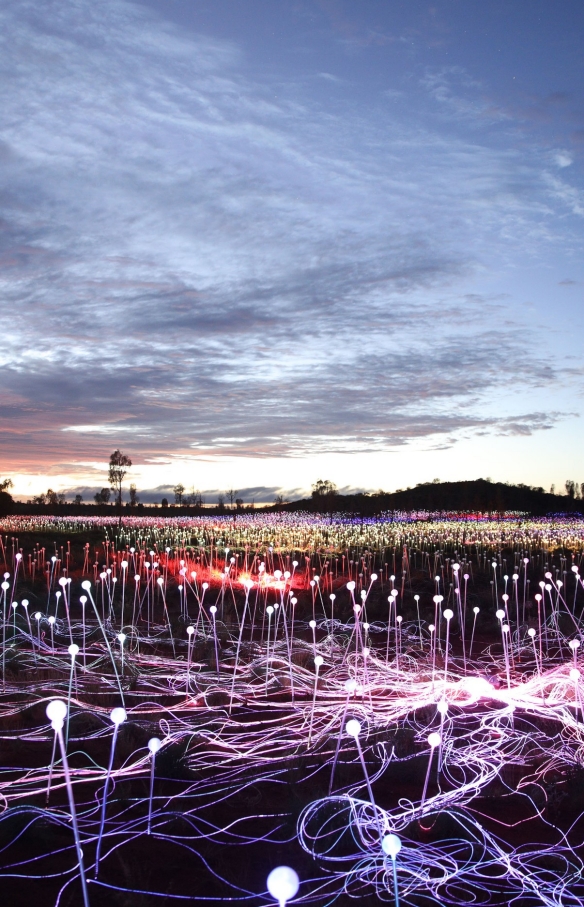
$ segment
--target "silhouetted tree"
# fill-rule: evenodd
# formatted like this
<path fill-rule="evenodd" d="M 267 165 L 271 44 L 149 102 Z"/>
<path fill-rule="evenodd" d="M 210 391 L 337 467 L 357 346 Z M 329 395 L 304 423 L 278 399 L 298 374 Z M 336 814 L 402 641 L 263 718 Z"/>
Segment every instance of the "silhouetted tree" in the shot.
<path fill-rule="evenodd" d="M 180 506 L 183 502 L 183 496 L 185 491 L 185 487 L 180 483 L 173 487 L 173 491 L 175 498 L 175 503 Z"/>
<path fill-rule="evenodd" d="M 122 516 L 122 484 L 128 468 L 132 465 L 131 459 L 117 448 L 110 456 L 108 480 L 111 486 L 117 499 L 120 525 Z"/>
<path fill-rule="evenodd" d="M 193 487 L 190 494 L 188 495 L 187 502 L 188 504 L 192 505 L 198 509 L 202 508 L 205 502 L 201 492 Z"/>
<path fill-rule="evenodd" d="M 312 485 L 312 499 L 316 510 L 332 511 L 334 508 L 334 504 L 337 493 L 337 486 L 329 480 L 319 480 Z"/>
<path fill-rule="evenodd" d="M 100 505 L 109 503 L 111 496 L 111 491 L 109 487 L 104 487 L 98 492 L 94 496 L 94 500 L 97 505 Z"/>
<path fill-rule="evenodd" d="M 136 507 L 139 502 L 139 499 L 137 495 L 137 490 L 136 485 L 132 483 L 129 488 L 130 503 L 130 507 L 132 508 Z"/>
<path fill-rule="evenodd" d="M 11 479 L 8 478 L 0 482 L 0 515 L 6 515 L 11 512 L 14 502 L 12 497 L 7 489 L 13 487 L 13 483 Z"/>

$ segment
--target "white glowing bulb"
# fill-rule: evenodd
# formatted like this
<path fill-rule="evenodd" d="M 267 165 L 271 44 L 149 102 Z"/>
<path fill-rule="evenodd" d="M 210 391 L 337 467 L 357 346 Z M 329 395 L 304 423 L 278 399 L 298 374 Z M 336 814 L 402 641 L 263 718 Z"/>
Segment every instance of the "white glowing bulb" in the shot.
<path fill-rule="evenodd" d="M 110 716 L 111 721 L 117 726 L 121 725 L 127 718 L 127 714 L 124 708 L 120 707 L 116 707 L 111 711 Z"/>
<path fill-rule="evenodd" d="M 149 750 L 153 755 L 159 751 L 162 745 L 162 741 L 158 738 L 154 737 L 150 738 L 147 745 Z"/>
<path fill-rule="evenodd" d="M 402 846 L 401 839 L 395 833 L 391 833 L 384 836 L 382 840 L 382 848 L 385 854 L 394 860 L 399 852 L 401 851 Z"/>
<path fill-rule="evenodd" d="M 361 731 L 361 725 L 359 721 L 355 719 L 350 719 L 346 724 L 345 730 L 348 735 L 356 739 L 359 735 Z"/>
<path fill-rule="evenodd" d="M 49 720 L 53 723 L 60 723 L 61 725 L 67 715 L 67 711 L 68 711 L 66 703 L 62 700 L 58 699 L 54 699 L 49 702 L 46 708 L 46 714 Z"/>
<path fill-rule="evenodd" d="M 295 897 L 299 888 L 299 878 L 296 872 L 291 868 L 287 866 L 280 866 L 271 871 L 267 879 L 267 886 L 269 893 L 279 902 L 280 907 L 284 907 L 287 901 Z"/>

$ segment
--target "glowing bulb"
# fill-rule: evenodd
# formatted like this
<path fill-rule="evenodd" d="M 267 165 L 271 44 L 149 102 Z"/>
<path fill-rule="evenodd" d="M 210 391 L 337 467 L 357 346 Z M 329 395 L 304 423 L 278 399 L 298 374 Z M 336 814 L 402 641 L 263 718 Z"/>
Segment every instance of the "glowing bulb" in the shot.
<path fill-rule="evenodd" d="M 160 739 L 156 737 L 152 737 L 154 738 L 150 738 L 147 745 L 150 753 L 155 754 L 161 749 L 162 743 Z"/>
<path fill-rule="evenodd" d="M 291 868 L 287 866 L 280 866 L 271 871 L 267 879 L 267 886 L 269 893 L 279 902 L 280 907 L 284 907 L 288 900 L 294 898 L 298 891 L 299 887 L 299 878 L 296 872 Z"/>
<path fill-rule="evenodd" d="M 356 739 L 360 735 L 361 729 L 361 725 L 359 721 L 355 719 L 350 719 L 346 724 L 345 730 L 348 735 Z"/>
<path fill-rule="evenodd" d="M 385 854 L 394 860 L 399 852 L 401 851 L 402 846 L 401 839 L 395 833 L 391 833 L 384 836 L 382 840 L 382 848 Z"/>
<path fill-rule="evenodd" d="M 120 707 L 117 707 L 112 710 L 110 714 L 110 718 L 114 725 L 118 726 L 122 724 L 127 718 L 127 714 L 124 708 Z"/>
<path fill-rule="evenodd" d="M 314 663 L 317 668 L 322 666 L 324 662 L 324 658 L 322 656 L 318 655 L 314 657 Z"/>
<path fill-rule="evenodd" d="M 433 749 L 440 745 L 441 741 L 441 737 L 440 734 L 436 732 L 433 732 L 429 734 L 427 739 L 430 746 Z"/>
<path fill-rule="evenodd" d="M 66 703 L 62 700 L 58 699 L 54 699 L 49 702 L 46 708 L 46 714 L 49 720 L 53 723 L 62 723 L 67 715 L 67 711 L 68 711 Z"/>

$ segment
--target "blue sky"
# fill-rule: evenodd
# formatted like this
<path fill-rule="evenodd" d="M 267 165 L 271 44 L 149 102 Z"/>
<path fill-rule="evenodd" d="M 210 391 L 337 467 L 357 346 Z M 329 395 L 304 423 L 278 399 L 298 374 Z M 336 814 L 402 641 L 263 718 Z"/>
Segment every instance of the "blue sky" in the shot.
<path fill-rule="evenodd" d="M 258 500 L 278 490 L 298 495 L 320 477 L 344 487 L 393 489 L 428 480 L 484 477 L 546 485 L 582 479 L 583 297 L 584 8 L 580 2 L 393 2 L 389 0 L 173 0 L 125 3 L 108 0 L 25 0 L 0 4 L 0 258 L 2 350 L 0 364 L 2 469 L 22 496 L 52 487 L 89 490 L 104 484 L 108 454 L 118 446 L 133 458 L 132 477 L 146 497 L 179 481 L 213 495 L 228 486 Z"/>

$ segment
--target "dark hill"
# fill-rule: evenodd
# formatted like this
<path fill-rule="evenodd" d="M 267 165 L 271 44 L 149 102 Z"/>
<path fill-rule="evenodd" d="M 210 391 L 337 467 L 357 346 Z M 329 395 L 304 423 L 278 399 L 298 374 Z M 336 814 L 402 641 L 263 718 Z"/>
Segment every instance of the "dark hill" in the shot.
<path fill-rule="evenodd" d="M 379 492 L 371 494 L 337 495 L 319 496 L 285 505 L 282 509 L 291 510 L 309 509 L 318 512 L 342 511 L 370 515 L 386 511 L 421 511 L 440 512 L 449 511 L 490 513 L 495 514 L 507 511 L 520 511 L 541 516 L 549 513 L 568 512 L 580 513 L 584 508 L 584 501 L 564 495 L 546 493 L 543 488 L 536 488 L 522 484 L 516 485 L 488 481 L 481 478 L 473 481 L 423 483 L 414 487 L 392 493 Z"/>

